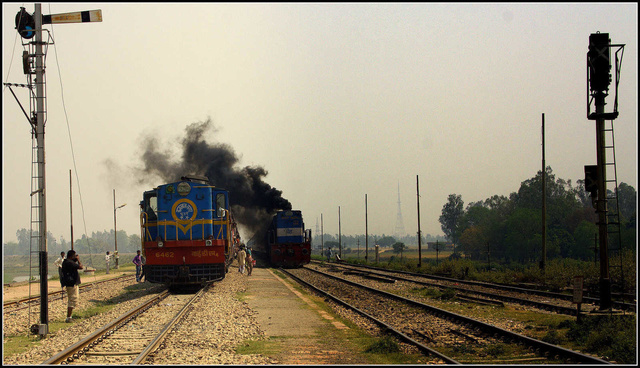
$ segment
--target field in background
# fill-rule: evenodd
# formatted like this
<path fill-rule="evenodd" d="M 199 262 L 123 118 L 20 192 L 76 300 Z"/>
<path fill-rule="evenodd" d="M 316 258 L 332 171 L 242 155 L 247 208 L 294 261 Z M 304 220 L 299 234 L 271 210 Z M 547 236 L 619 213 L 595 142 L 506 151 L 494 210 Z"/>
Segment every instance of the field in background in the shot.
<path fill-rule="evenodd" d="M 12 255 L 3 257 L 3 284 L 28 280 L 30 276 L 30 261 L 28 256 L 22 256 Z M 102 272 L 106 269 L 105 254 L 80 254 L 80 260 L 85 268 L 90 267 Z M 48 279 L 58 279 L 58 272 L 54 263 L 60 254 L 48 254 Z M 39 268 L 37 255 L 33 255 L 31 262 L 31 277 L 39 280 Z M 126 253 L 120 255 L 119 264 L 121 267 L 129 265 L 132 265 L 132 260 L 135 255 L 134 253 Z M 113 269 L 115 262 L 113 258 L 109 266 Z"/>

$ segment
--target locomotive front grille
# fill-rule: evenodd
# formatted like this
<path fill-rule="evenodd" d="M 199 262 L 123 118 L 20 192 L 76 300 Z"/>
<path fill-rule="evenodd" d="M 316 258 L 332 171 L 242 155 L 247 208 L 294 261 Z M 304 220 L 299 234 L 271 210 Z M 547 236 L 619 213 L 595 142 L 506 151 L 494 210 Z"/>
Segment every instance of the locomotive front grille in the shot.
<path fill-rule="evenodd" d="M 187 284 L 196 284 L 208 281 L 213 281 L 223 279 L 225 275 L 225 264 L 197 264 L 195 265 L 145 265 L 145 276 L 146 280 L 152 283 Z"/>

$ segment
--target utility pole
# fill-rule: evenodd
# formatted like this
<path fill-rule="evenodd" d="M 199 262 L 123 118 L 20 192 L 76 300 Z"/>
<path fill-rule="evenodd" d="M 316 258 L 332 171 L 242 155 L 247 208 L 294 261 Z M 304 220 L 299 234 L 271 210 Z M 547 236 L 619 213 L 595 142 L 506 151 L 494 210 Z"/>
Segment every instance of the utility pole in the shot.
<path fill-rule="evenodd" d="M 74 248 L 73 233 L 73 227 L 72 202 L 72 176 L 71 169 L 69 170 L 70 188 L 70 221 L 71 241 L 71 250 L 75 249 Z"/>
<path fill-rule="evenodd" d="M 31 326 L 31 333 L 42 335 L 48 334 L 48 261 L 46 211 L 45 141 L 46 110 L 45 67 L 45 52 L 44 45 L 48 45 L 50 41 L 43 41 L 43 25 L 59 23 L 102 22 L 101 10 L 87 11 L 48 15 L 42 15 L 41 3 L 34 3 L 34 14 L 29 14 L 22 6 L 16 17 L 16 29 L 22 38 L 28 40 L 35 37 L 35 41 L 30 41 L 22 46 L 28 45 L 29 51 L 24 51 L 22 57 L 24 73 L 28 76 L 29 83 L 26 87 L 30 89 L 31 106 L 36 106 L 29 117 L 20 103 L 16 98 L 32 127 L 32 134 L 35 138 L 36 146 L 36 160 L 37 168 L 32 179 L 32 185 L 37 182 L 36 189 L 31 193 L 31 197 L 35 196 L 35 207 L 32 200 L 32 210 L 37 209 L 37 220 L 31 223 L 37 222 L 40 287 L 40 324 Z M 31 75 L 35 75 L 35 80 L 31 84 Z M 32 92 L 35 83 L 35 97 Z M 31 69 L 35 60 L 35 70 Z M 10 89 L 12 84 L 5 83 Z"/>
<path fill-rule="evenodd" d="M 323 238 L 324 234 L 323 225 L 323 215 L 321 212 L 321 256 L 324 256 L 324 247 L 323 249 L 324 243 Z"/>
<path fill-rule="evenodd" d="M 367 194 L 365 194 L 365 264 L 368 263 L 368 209 L 367 198 Z"/>
<path fill-rule="evenodd" d="M 546 261 L 547 228 L 546 219 L 546 173 L 545 150 L 545 125 L 544 112 L 542 115 L 542 182 L 542 255 L 540 263 L 540 268 L 544 274 L 545 271 Z"/>
<path fill-rule="evenodd" d="M 115 193 L 115 189 L 113 189 L 114 207 L 114 230 L 115 250 L 114 256 L 115 258 L 115 269 L 119 269 L 119 256 L 117 244 L 117 236 L 116 217 L 116 210 L 125 206 L 126 206 L 126 203 L 117 207 L 116 206 Z"/>
<path fill-rule="evenodd" d="M 420 204 L 419 197 L 420 199 L 419 190 L 419 179 L 418 175 L 416 175 L 417 197 L 417 208 L 418 230 L 418 243 L 419 255 L 418 266 L 420 269 L 422 261 L 421 250 L 421 239 L 420 218 Z"/>
<path fill-rule="evenodd" d="M 340 205 L 339 207 L 339 242 L 339 256 L 341 260 L 342 258 L 342 253 L 341 236 L 341 227 L 340 210 Z"/>

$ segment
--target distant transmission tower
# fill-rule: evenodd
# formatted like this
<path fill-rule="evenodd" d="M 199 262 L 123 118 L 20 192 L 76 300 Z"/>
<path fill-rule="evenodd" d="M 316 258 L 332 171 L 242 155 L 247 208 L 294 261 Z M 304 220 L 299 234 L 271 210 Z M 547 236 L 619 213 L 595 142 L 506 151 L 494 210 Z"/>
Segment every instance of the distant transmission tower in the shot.
<path fill-rule="evenodd" d="M 398 184 L 398 206 L 396 224 L 394 233 L 394 237 L 398 239 L 401 237 L 405 236 L 405 232 L 402 215 L 401 210 L 401 203 L 400 199 L 399 182 Z"/>
<path fill-rule="evenodd" d="M 319 225 L 318 218 L 316 218 L 316 223 L 315 234 L 312 234 L 312 238 L 315 238 L 316 240 L 316 246 L 318 242 L 317 239 L 318 239 L 317 237 L 320 233 L 320 229 Z"/>

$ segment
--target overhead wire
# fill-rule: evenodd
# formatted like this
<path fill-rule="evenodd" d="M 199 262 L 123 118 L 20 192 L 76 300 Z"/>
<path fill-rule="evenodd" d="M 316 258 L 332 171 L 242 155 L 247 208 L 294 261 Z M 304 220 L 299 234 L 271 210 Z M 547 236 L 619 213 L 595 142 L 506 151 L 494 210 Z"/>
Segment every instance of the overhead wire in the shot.
<path fill-rule="evenodd" d="M 89 251 L 89 264 L 93 267 L 91 251 L 91 247 L 89 243 L 89 239 L 87 234 L 85 214 L 82 194 L 76 162 L 72 138 L 67 110 L 64 95 L 64 90 L 57 52 L 57 47 L 54 48 L 54 54 L 59 78 L 61 94 L 62 105 L 68 132 L 70 146 L 74 170 L 77 183 L 83 222 L 84 232 L 85 237 Z M 51 38 L 54 39 L 54 27 L 51 23 Z M 49 5 L 49 12 L 51 15 L 50 3 Z M 53 42 L 54 46 L 55 46 L 55 42 Z M 94 277 L 95 279 L 95 272 Z"/>

